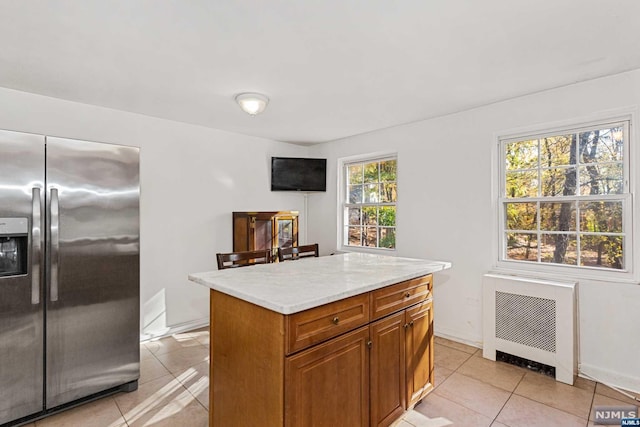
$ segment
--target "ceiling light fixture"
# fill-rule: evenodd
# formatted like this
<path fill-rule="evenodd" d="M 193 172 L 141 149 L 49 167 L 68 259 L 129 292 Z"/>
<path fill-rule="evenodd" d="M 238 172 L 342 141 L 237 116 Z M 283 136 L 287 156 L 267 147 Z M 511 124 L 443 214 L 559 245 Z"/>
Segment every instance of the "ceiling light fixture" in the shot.
<path fill-rule="evenodd" d="M 264 95 L 256 93 L 240 93 L 235 98 L 236 102 L 240 105 L 240 108 L 248 114 L 252 116 L 259 114 L 264 111 L 269 101 L 269 99 Z"/>

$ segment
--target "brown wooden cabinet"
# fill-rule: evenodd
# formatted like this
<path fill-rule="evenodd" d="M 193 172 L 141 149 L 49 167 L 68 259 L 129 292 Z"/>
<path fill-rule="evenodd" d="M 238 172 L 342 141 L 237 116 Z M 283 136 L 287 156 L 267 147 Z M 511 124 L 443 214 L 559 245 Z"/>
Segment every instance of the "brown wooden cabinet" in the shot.
<path fill-rule="evenodd" d="M 262 425 L 295 427 L 322 426 L 387 427 L 433 388 L 433 348 L 432 275 L 427 275 L 289 315 L 283 315 L 215 291 L 211 291 L 210 425 L 227 427 Z"/>
<path fill-rule="evenodd" d="M 431 276 L 426 276 L 407 281 L 372 292 L 371 297 L 372 318 L 380 318 L 371 324 L 371 426 L 384 427 L 391 425 L 406 409 L 414 405 L 433 389 L 433 318 L 431 292 L 432 287 Z"/>
<path fill-rule="evenodd" d="M 363 327 L 287 358 L 285 372 L 285 426 L 290 427 L 312 426 L 323 427 L 343 426 L 358 427 L 369 427 L 369 352 L 368 348 L 369 328 Z"/>
<path fill-rule="evenodd" d="M 433 389 L 434 379 L 434 367 L 433 363 L 434 357 L 433 332 L 433 307 L 432 300 L 430 299 L 406 310 L 407 332 L 405 336 L 406 337 L 407 385 L 407 394 L 408 406 L 412 406 Z"/>
<path fill-rule="evenodd" d="M 272 249 L 273 259 L 277 259 L 277 248 L 282 247 L 287 247 L 298 246 L 298 211 L 267 211 L 263 212 L 233 212 L 233 252 L 258 250 L 265 249 Z"/>
<path fill-rule="evenodd" d="M 406 373 L 405 350 L 405 312 L 401 311 L 370 324 L 370 331 L 372 344 L 371 349 L 370 378 L 371 384 L 371 426 L 387 426 L 401 416 L 406 408 L 406 394 L 405 379 Z"/>

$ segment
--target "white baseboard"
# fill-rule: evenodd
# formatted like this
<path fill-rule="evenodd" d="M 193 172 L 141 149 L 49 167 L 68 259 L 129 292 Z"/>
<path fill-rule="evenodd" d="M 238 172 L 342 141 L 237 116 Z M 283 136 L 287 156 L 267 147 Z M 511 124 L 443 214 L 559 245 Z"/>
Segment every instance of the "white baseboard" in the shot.
<path fill-rule="evenodd" d="M 580 363 L 578 369 L 578 376 L 600 382 L 608 386 L 612 386 L 635 393 L 640 393 L 640 378 L 636 377 L 632 377 L 620 373 L 607 370 L 598 367 L 583 363 Z"/>
<path fill-rule="evenodd" d="M 141 343 L 166 337 L 174 334 L 181 333 L 200 328 L 209 325 L 209 317 L 198 319 L 191 321 L 182 323 L 157 330 L 148 330 L 143 332 L 140 336 L 140 341 Z"/>
<path fill-rule="evenodd" d="M 436 336 L 467 345 L 478 348 L 482 348 L 482 339 L 469 339 L 461 338 L 456 334 L 446 330 L 441 330 L 436 328 L 434 332 L 435 336 Z"/>

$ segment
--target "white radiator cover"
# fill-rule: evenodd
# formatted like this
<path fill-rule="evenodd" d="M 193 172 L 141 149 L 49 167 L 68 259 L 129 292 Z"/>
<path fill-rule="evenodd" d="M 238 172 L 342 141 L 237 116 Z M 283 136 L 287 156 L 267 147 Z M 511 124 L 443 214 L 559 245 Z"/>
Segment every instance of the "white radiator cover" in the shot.
<path fill-rule="evenodd" d="M 576 299 L 578 286 L 576 282 L 554 281 L 489 273 L 483 276 L 483 357 L 496 361 L 496 350 L 555 367 L 556 371 L 556 380 L 572 385 L 577 371 L 577 326 Z"/>

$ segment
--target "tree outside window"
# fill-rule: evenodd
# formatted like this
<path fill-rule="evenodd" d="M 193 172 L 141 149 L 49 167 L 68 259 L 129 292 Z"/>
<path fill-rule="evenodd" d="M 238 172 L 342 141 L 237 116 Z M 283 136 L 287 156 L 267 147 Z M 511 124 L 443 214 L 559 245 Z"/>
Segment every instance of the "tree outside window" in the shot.
<path fill-rule="evenodd" d="M 345 164 L 345 180 L 346 186 L 344 206 L 344 246 L 350 246 L 395 249 L 396 222 L 397 182 L 397 161 L 394 157 L 385 159 L 353 162 Z"/>
<path fill-rule="evenodd" d="M 620 270 L 627 269 L 625 262 L 630 225 L 625 224 L 626 212 L 630 209 L 629 192 L 627 184 L 626 157 L 629 122 L 625 121 L 554 133 L 501 141 L 503 161 L 503 191 L 500 201 L 503 211 L 503 260 L 543 263 Z"/>

